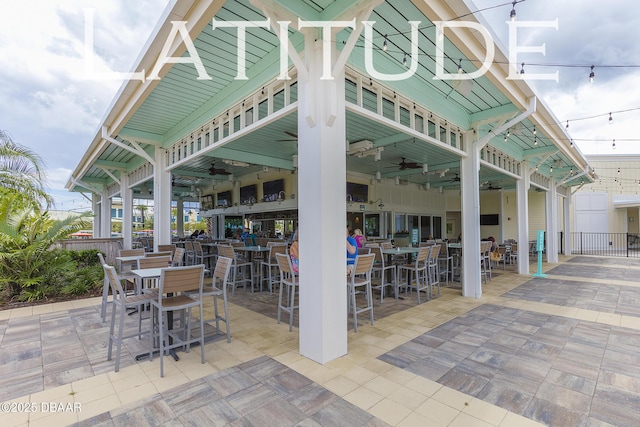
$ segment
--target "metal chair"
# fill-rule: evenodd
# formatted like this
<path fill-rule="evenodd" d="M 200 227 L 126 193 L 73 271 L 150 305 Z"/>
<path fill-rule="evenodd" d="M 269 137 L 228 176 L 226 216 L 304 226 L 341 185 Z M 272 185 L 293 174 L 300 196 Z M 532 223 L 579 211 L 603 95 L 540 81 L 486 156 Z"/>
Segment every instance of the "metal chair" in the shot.
<path fill-rule="evenodd" d="M 113 306 L 108 343 L 107 361 L 112 359 L 112 353 L 113 343 L 116 342 L 116 353 L 115 372 L 118 372 L 120 363 L 122 340 L 136 336 L 140 339 L 142 338 L 142 308 L 153 299 L 154 295 L 150 294 L 132 295 L 127 295 L 120 283 L 122 279 L 118 276 L 115 268 L 103 263 L 103 268 L 110 285 L 114 297 L 113 302 Z M 137 309 L 138 315 L 138 333 L 127 335 L 123 335 L 124 329 L 124 318 L 126 310 L 132 308 Z M 119 317 L 117 335 L 115 331 L 116 311 L 119 311 Z"/>
<path fill-rule="evenodd" d="M 405 295 L 408 289 L 416 289 L 417 292 L 418 304 L 420 304 L 420 292 L 424 290 L 427 297 L 427 302 L 429 299 L 429 286 L 427 270 L 428 268 L 428 257 L 430 252 L 434 246 L 432 244 L 431 246 L 421 247 L 413 263 L 401 265 L 398 266 L 398 277 L 402 276 L 403 271 L 406 273 L 406 281 L 402 284 L 398 282 L 396 285 L 396 295 L 398 295 L 399 287 L 405 287 Z M 412 285 L 412 277 L 415 277 L 415 285 Z"/>
<path fill-rule="evenodd" d="M 453 274 L 452 270 L 453 264 L 453 256 L 450 254 L 448 244 L 447 242 L 442 242 L 438 243 L 440 247 L 438 255 L 438 261 L 439 275 L 445 275 L 446 283 L 448 287 L 449 277 L 450 275 L 453 281 Z"/>
<path fill-rule="evenodd" d="M 160 360 L 160 377 L 164 376 L 163 362 L 165 352 L 183 346 L 188 353 L 192 343 L 199 342 L 201 349 L 201 364 L 205 363 L 204 323 L 202 314 L 200 315 L 200 333 L 198 337 L 191 337 L 191 310 L 195 307 L 199 308 L 199 312 L 202 313 L 202 296 L 204 276 L 204 265 L 182 267 L 166 268 L 161 271 L 158 287 L 158 291 L 150 301 L 151 305 L 157 312 L 157 324 L 151 335 L 149 357 L 151 361 L 153 357 L 154 341 L 158 337 Z M 168 313 L 180 311 L 180 321 L 177 330 L 174 326 L 173 318 Z M 182 293 L 189 291 L 193 292 L 191 297 Z"/>
<path fill-rule="evenodd" d="M 194 254 L 196 264 L 204 264 L 209 269 L 211 265 L 211 260 L 215 260 L 216 254 L 212 253 L 205 252 L 200 242 L 193 242 Z"/>
<path fill-rule="evenodd" d="M 216 333 L 220 334 L 219 322 L 224 321 L 226 329 L 227 342 L 231 341 L 228 311 L 227 288 L 229 275 L 231 270 L 233 261 L 232 259 L 220 256 L 217 260 L 211 284 L 204 284 L 202 290 L 202 298 L 213 296 L 214 318 L 208 320 L 204 319 L 204 323 L 208 323 L 215 322 L 216 328 Z M 224 316 L 221 316 L 218 309 L 218 297 L 222 297 L 223 301 Z M 199 296 L 198 291 L 189 291 L 185 293 L 194 298 Z M 199 316 L 204 316 L 202 310 Z"/>
<path fill-rule="evenodd" d="M 233 260 L 232 269 L 233 273 L 231 282 L 232 286 L 232 296 L 235 295 L 235 288 L 239 283 L 243 283 L 243 289 L 246 290 L 247 281 L 252 287 L 252 278 L 251 276 L 253 271 L 251 263 L 240 259 L 237 255 L 232 246 L 226 245 L 219 245 L 218 250 L 219 256 L 226 257 Z M 242 278 L 238 277 L 242 274 Z M 249 272 L 247 275 L 247 268 Z"/>
<path fill-rule="evenodd" d="M 439 269 L 440 268 L 439 257 L 439 253 L 441 248 L 442 247 L 438 244 L 432 246 L 427 259 L 427 277 L 429 288 L 429 298 L 433 298 L 433 289 L 434 285 L 438 285 L 438 295 L 440 295 L 440 279 L 441 273 Z"/>
<path fill-rule="evenodd" d="M 281 311 L 289 312 L 289 331 L 292 332 L 294 310 L 300 308 L 295 303 L 296 288 L 299 284 L 298 277 L 293 270 L 290 257 L 286 254 L 277 253 L 276 258 L 280 271 L 281 279 L 278 302 L 277 324 L 280 324 Z M 283 304 L 283 292 L 286 287 L 287 298 L 286 305 Z"/>
<path fill-rule="evenodd" d="M 173 254 L 172 259 L 172 266 L 175 267 L 179 266 L 183 266 L 185 249 L 183 248 L 178 247 Z"/>
<path fill-rule="evenodd" d="M 274 274 L 273 270 L 278 267 L 278 262 L 276 258 L 276 254 L 281 253 L 286 255 L 288 247 L 286 243 L 284 244 L 274 244 L 269 246 L 270 250 L 267 257 L 262 261 L 260 265 L 260 269 L 261 283 L 266 280 L 270 292 L 273 292 L 273 285 L 279 283 L 279 280 L 277 278 L 277 273 Z"/>
<path fill-rule="evenodd" d="M 101 313 L 102 321 L 105 322 L 107 313 L 108 296 L 110 288 L 110 282 L 108 277 L 105 272 L 103 282 L 103 287 L 101 307 Z M 135 280 L 135 276 L 128 272 L 118 275 L 119 281 L 125 281 L 128 283 L 133 283 Z M 107 264 L 102 253 L 98 252 L 99 261 L 103 266 Z M 125 286 L 125 293 L 127 290 Z"/>
<path fill-rule="evenodd" d="M 491 271 L 490 254 L 492 245 L 492 241 L 482 241 L 480 249 L 481 263 L 481 274 L 484 278 L 484 282 L 487 283 L 487 280 L 492 280 Z"/>
<path fill-rule="evenodd" d="M 372 270 L 375 258 L 375 254 L 368 254 L 364 255 L 358 255 L 356 258 L 353 273 L 347 279 L 347 285 L 349 312 L 353 312 L 354 328 L 354 332 L 357 332 L 357 315 L 364 312 L 369 311 L 370 321 L 372 326 L 374 323 L 373 304 L 372 295 L 372 287 L 371 282 Z M 365 304 L 359 307 L 357 305 L 355 296 L 359 294 L 364 294 Z"/>
<path fill-rule="evenodd" d="M 395 284 L 397 280 L 397 271 L 395 265 L 386 265 L 385 255 L 384 257 L 379 246 L 370 247 L 371 252 L 376 257 L 373 266 L 373 276 L 372 280 L 374 284 L 372 288 L 380 291 L 380 301 L 382 305 L 385 292 L 387 286 L 393 287 L 395 292 L 395 298 L 398 299 L 397 291 Z M 386 276 L 389 271 L 389 276 L 393 276 L 392 281 L 386 281 Z"/>

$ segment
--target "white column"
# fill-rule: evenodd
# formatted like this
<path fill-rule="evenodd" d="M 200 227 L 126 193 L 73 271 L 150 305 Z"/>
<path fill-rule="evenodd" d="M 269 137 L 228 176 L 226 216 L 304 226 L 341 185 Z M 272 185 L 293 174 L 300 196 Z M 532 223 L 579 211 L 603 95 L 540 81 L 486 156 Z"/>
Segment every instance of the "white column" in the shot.
<path fill-rule="evenodd" d="M 564 239 L 563 252 L 564 255 L 571 255 L 572 250 L 571 227 L 571 218 L 570 220 L 571 212 L 570 208 L 571 202 L 571 196 L 570 191 L 568 196 L 564 197 L 563 203 L 564 213 L 564 231 L 563 235 Z"/>
<path fill-rule="evenodd" d="M 300 247 L 300 354 L 323 364 L 347 353 L 346 225 L 346 167 L 345 144 L 346 133 L 345 112 L 344 69 L 334 76 L 334 80 L 319 80 L 322 73 L 322 43 L 314 41 L 314 36 L 308 33 L 305 39 L 305 60 L 309 74 L 308 81 L 299 81 L 298 114 L 298 184 Z M 339 55 L 334 46 L 331 53 L 334 59 Z M 328 122 L 329 115 L 335 115 L 335 119 Z"/>
<path fill-rule="evenodd" d="M 551 180 L 550 185 L 550 189 L 546 194 L 546 259 L 548 263 L 558 263 L 558 199 L 556 184 L 555 180 Z"/>
<path fill-rule="evenodd" d="M 111 200 L 108 195 L 108 191 L 106 187 L 102 191 L 101 197 L 100 214 L 100 238 L 111 238 Z"/>
<path fill-rule="evenodd" d="M 184 237 L 184 201 L 181 196 L 177 199 L 176 216 L 176 226 L 177 236 L 181 238 Z"/>
<path fill-rule="evenodd" d="M 100 237 L 100 199 L 98 193 L 92 193 L 92 211 L 94 215 L 93 218 L 93 227 L 92 231 L 93 237 Z"/>
<path fill-rule="evenodd" d="M 129 185 L 129 177 L 125 170 L 120 174 L 120 190 L 122 201 L 123 213 L 122 224 L 123 246 L 126 249 L 132 249 L 132 236 L 133 214 L 133 192 Z"/>
<path fill-rule="evenodd" d="M 480 228 L 479 224 L 480 212 L 479 180 L 480 156 L 480 151 L 475 142 L 468 141 L 464 146 L 468 156 L 461 159 L 461 192 L 462 214 L 462 252 L 463 256 L 462 265 L 462 295 L 469 297 L 480 298 L 482 294 L 482 288 L 480 256 Z"/>
<path fill-rule="evenodd" d="M 168 161 L 168 156 L 167 151 L 158 147 L 155 150 L 155 160 L 156 164 L 154 170 L 154 252 L 159 244 L 171 244 L 171 223 L 170 219 L 171 213 L 171 173 L 166 168 Z"/>
<path fill-rule="evenodd" d="M 517 235 L 518 247 L 518 274 L 529 274 L 529 237 L 528 214 L 528 191 L 530 187 L 530 169 L 528 161 L 521 162 L 521 178 L 517 182 L 516 190 L 517 210 L 517 221 L 518 231 Z"/>

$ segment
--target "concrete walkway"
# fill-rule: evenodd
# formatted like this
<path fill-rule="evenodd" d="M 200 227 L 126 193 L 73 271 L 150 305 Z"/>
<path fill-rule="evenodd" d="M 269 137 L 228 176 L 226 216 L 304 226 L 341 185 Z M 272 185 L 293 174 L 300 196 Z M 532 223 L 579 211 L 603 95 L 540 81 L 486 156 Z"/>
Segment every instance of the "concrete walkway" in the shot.
<path fill-rule="evenodd" d="M 377 320 L 373 326 L 362 321 L 357 333 L 349 331 L 349 354 L 323 366 L 299 356 L 297 330 L 289 334 L 287 325 L 238 305 L 230 305 L 233 341 L 217 340 L 205 346 L 206 364 L 200 364 L 200 348 L 181 354 L 178 363 L 165 356 L 165 378 L 159 377 L 159 360 L 135 362 L 134 355 L 146 349 L 148 341 L 127 340 L 119 373 L 113 372 L 113 362 L 106 362 L 107 323 L 101 323 L 98 299 L 59 303 L 0 312 L 0 377 L 1 425 L 156 425 L 362 425 L 435 426 L 638 425 L 640 402 L 640 260 L 629 260 L 575 257 L 544 268 L 550 275 L 548 279 L 534 279 L 507 271 L 485 285 L 482 300 L 462 298 L 459 290 L 443 288 L 439 298 Z"/>

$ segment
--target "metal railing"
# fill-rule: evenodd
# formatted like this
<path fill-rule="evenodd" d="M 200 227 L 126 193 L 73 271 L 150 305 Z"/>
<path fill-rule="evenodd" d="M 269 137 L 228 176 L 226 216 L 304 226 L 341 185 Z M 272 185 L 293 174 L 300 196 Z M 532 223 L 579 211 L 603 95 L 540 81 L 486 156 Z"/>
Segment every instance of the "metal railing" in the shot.
<path fill-rule="evenodd" d="M 625 257 L 640 257 L 640 235 L 632 233 L 603 233 L 581 232 L 571 232 L 571 253 L 574 255 L 595 255 Z"/>

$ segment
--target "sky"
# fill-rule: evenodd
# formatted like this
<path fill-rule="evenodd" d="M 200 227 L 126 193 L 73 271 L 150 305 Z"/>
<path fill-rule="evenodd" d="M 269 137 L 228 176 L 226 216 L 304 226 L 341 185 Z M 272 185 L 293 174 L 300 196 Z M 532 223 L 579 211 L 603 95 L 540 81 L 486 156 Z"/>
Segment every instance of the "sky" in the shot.
<path fill-rule="evenodd" d="M 3 65 L 0 69 L 0 128 L 10 133 L 15 141 L 30 148 L 45 160 L 48 178 L 47 185 L 56 202 L 55 208 L 61 210 L 90 208 L 90 203 L 79 194 L 67 192 L 63 187 L 89 145 L 123 81 L 86 79 L 85 70 L 85 17 L 87 9 L 93 9 L 94 65 L 96 71 L 129 72 L 170 0 L 23 0 L 0 2 L 0 57 Z M 543 101 L 563 124 L 569 119 L 569 133 L 583 154 L 640 154 L 640 136 L 636 130 L 640 117 L 640 16 L 631 0 L 611 0 L 605 3 L 599 0 L 523 0 L 515 5 L 517 21 L 558 21 L 558 28 L 534 28 L 518 32 L 518 45 L 545 45 L 545 55 L 538 53 L 521 54 L 518 62 L 545 64 L 545 66 L 525 66 L 525 74 L 558 72 L 558 81 L 530 81 Z M 479 11 L 506 51 L 508 46 L 508 18 L 513 5 L 507 0 L 472 0 L 467 0 L 471 10 Z M 589 83 L 590 65 L 594 65 L 595 81 Z M 612 111 L 612 123 L 607 119 Z M 615 138 L 616 148 L 611 147 Z"/>

